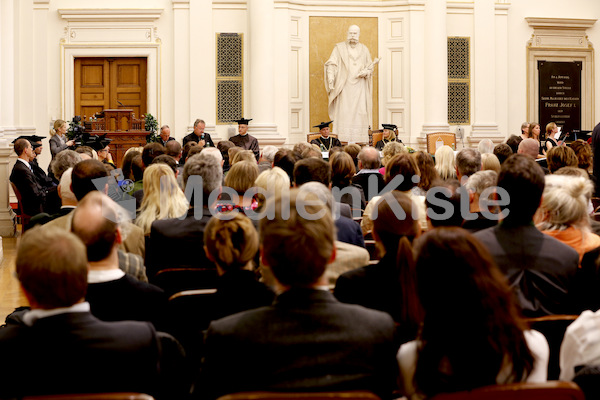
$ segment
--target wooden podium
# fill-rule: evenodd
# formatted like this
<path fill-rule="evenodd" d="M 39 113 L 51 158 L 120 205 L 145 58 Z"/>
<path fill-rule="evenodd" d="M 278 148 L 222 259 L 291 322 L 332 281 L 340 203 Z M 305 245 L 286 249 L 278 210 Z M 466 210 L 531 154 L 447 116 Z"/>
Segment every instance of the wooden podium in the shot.
<path fill-rule="evenodd" d="M 120 169 L 125 152 L 132 147 L 143 147 L 146 143 L 146 136 L 150 133 L 145 130 L 145 120 L 134 118 L 133 109 L 106 109 L 103 111 L 104 117 L 92 121 L 92 129 L 91 134 L 98 135 L 102 135 L 106 134 L 107 138 L 112 139 L 110 146 L 110 152 L 116 166 Z"/>

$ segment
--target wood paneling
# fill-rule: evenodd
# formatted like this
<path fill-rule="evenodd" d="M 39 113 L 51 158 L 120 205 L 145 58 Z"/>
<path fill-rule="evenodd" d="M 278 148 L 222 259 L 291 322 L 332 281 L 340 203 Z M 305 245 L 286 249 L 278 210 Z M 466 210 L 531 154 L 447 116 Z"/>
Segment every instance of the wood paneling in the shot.
<path fill-rule="evenodd" d="M 95 57 L 93 58 L 75 58 L 75 115 L 85 116 L 89 119 L 94 113 L 107 109 L 115 109 L 121 107 L 133 109 L 136 119 L 146 113 L 147 93 L 146 79 L 147 75 L 147 58 L 107 58 Z"/>

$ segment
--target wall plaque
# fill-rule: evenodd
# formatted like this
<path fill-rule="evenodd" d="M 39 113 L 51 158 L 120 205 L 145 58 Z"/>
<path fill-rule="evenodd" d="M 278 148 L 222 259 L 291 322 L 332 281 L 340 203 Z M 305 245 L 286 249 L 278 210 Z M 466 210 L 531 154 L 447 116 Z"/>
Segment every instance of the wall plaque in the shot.
<path fill-rule="evenodd" d="M 539 121 L 542 134 L 545 132 L 545 125 L 550 122 L 554 122 L 561 128 L 563 132 L 570 132 L 581 129 L 581 118 L 582 114 L 581 105 L 581 81 L 582 61 L 563 62 L 538 61 L 539 87 Z"/>

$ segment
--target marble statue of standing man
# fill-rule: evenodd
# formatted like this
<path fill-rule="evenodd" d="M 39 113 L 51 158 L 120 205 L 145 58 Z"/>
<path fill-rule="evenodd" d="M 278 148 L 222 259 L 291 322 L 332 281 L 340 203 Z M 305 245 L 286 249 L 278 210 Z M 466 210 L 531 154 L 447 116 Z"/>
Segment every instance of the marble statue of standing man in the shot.
<path fill-rule="evenodd" d="M 372 61 L 368 48 L 359 41 L 360 27 L 353 25 L 348 28 L 347 41 L 337 43 L 325 65 L 325 84 L 328 95 L 328 110 L 330 119 L 334 121 L 333 133 L 338 134 L 338 138 L 342 141 L 353 142 L 368 142 L 368 130 L 372 123 L 372 74 L 374 66 L 379 60 Z"/>

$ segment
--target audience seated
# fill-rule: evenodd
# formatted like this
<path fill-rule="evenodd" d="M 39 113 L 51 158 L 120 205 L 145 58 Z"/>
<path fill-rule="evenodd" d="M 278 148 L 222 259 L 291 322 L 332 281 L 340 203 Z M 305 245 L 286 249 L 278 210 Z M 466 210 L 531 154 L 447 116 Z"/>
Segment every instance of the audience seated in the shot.
<path fill-rule="evenodd" d="M 407 195 L 397 191 L 392 191 L 382 196 L 377 206 L 377 218 L 373 218 L 373 225 L 372 234 L 382 258 L 378 264 L 365 266 L 342 274 L 337 280 L 334 292 L 337 299 L 346 303 L 358 304 L 369 308 L 387 312 L 398 323 L 401 342 L 406 342 L 415 338 L 421 317 L 420 309 L 414 301 L 414 265 L 411 242 L 420 235 L 421 230 L 417 220 L 412 218 L 413 203 Z"/>
<path fill-rule="evenodd" d="M 492 140 L 490 139 L 484 139 L 479 142 L 477 149 L 481 155 L 486 154 L 492 154 L 494 150 L 494 144 Z"/>
<path fill-rule="evenodd" d="M 366 201 L 370 201 L 373 197 L 378 196 L 385 186 L 383 175 L 379 172 L 380 164 L 381 165 L 379 151 L 372 147 L 364 146 L 360 151 L 357 157 L 358 159 L 358 172 L 352 179 L 352 183 L 362 187 Z"/>
<path fill-rule="evenodd" d="M 532 138 L 528 138 L 519 142 L 517 153 L 525 155 L 535 160 L 542 169 L 545 175 L 549 174 L 551 172 L 546 168 L 548 164 L 546 159 L 538 159 L 539 152 L 540 146 L 538 140 Z"/>
<path fill-rule="evenodd" d="M 416 257 L 416 283 L 418 299 L 424 310 L 423 324 L 417 340 L 402 345 L 398 354 L 401 377 L 401 393 L 412 399 L 430 398 L 440 393 L 463 391 L 489 385 L 524 381 L 529 382 L 546 382 L 549 350 L 547 341 L 541 333 L 527 329 L 526 325 L 521 319 L 510 289 L 485 248 L 472 236 L 460 228 L 439 228 L 426 233 L 415 242 Z"/>
<path fill-rule="evenodd" d="M 455 155 L 454 150 L 449 146 L 445 145 L 438 148 L 435 153 L 435 167 L 439 175 L 442 180 L 457 179 L 456 172 Z"/>
<path fill-rule="evenodd" d="M 217 145 L 217 149 L 221 152 L 222 156 L 222 158 L 224 161 L 223 169 L 224 173 L 228 171 L 230 167 L 229 153 L 228 152 L 230 148 L 236 147 L 234 143 L 228 140 L 227 141 L 223 140 L 220 140 Z"/>
<path fill-rule="evenodd" d="M 151 282 L 158 270 L 170 268 L 200 268 L 215 269 L 214 263 L 210 262 L 202 251 L 204 232 L 206 225 L 212 216 L 211 211 L 214 207 L 217 196 L 220 192 L 223 172 L 220 163 L 212 156 L 203 152 L 198 155 L 189 158 L 184 167 L 183 176 L 184 188 L 191 205 L 184 219 L 174 218 L 154 221 L 151 226 L 150 235 L 147 239 L 147 251 L 145 262 Z M 213 191 L 215 192 L 212 197 L 210 196 Z"/>
<path fill-rule="evenodd" d="M 237 162 L 245 161 L 250 162 L 256 164 L 256 159 L 254 155 L 253 151 L 249 150 L 243 150 L 236 152 L 236 154 L 230 160 L 232 168 Z"/>
<path fill-rule="evenodd" d="M 355 143 L 349 143 L 349 144 L 343 147 L 343 151 L 349 154 L 354 162 L 355 168 L 358 172 L 359 169 L 358 162 L 358 154 L 359 154 L 361 150 L 361 146 Z"/>
<path fill-rule="evenodd" d="M 469 176 L 482 169 L 482 164 L 481 155 L 479 151 L 475 149 L 471 148 L 463 148 L 456 156 L 456 174 L 457 178 L 463 186 Z"/>
<path fill-rule="evenodd" d="M 223 189 L 224 193 L 228 195 L 231 201 L 227 202 L 220 202 L 216 207 L 217 212 L 226 212 L 236 210 L 245 214 L 250 213 L 256 210 L 257 204 L 254 197 L 255 193 L 254 189 L 254 183 L 259 174 L 259 170 L 253 152 L 249 150 L 243 150 L 235 156 L 234 160 L 241 154 L 245 152 L 250 156 L 250 161 L 245 160 L 235 161 L 232 165 L 228 173 L 225 178 L 225 184 L 226 188 Z M 259 222 L 255 221 L 256 225 Z"/>
<path fill-rule="evenodd" d="M 560 374 L 559 379 L 565 381 L 570 381 L 574 379 L 579 369 L 583 367 L 598 367 L 600 364 L 600 336 L 597 335 L 600 328 L 600 311 L 593 312 L 587 309 L 572 323 L 566 329 L 560 350 Z M 600 375 L 597 370 L 595 374 L 595 385 L 598 386 L 598 378 Z"/>
<path fill-rule="evenodd" d="M 126 212 L 109 198 L 95 190 L 84 197 L 73 214 L 72 231 L 83 243 L 87 247 L 88 271 L 88 287 L 86 295 L 86 299 L 90 304 L 92 314 L 103 321 L 114 321 L 131 320 L 146 321 L 158 323 L 162 315 L 167 300 L 161 288 L 142 282 L 126 274 L 119 267 L 117 250 L 121 240 L 121 233 L 120 222 L 126 218 Z"/>
<path fill-rule="evenodd" d="M 418 184 L 412 190 L 413 194 L 419 196 L 425 196 L 427 192 L 432 186 L 433 182 L 439 179 L 439 174 L 435 168 L 435 163 L 431 155 L 422 151 L 416 151 L 413 155 L 420 173 Z"/>
<path fill-rule="evenodd" d="M 460 227 L 464 224 L 462 205 L 464 200 L 461 201 L 466 192 L 457 179 L 450 179 L 443 181 L 438 181 L 434 182 L 425 199 L 425 205 L 427 212 L 427 230 L 439 227 L 446 226 Z"/>
<path fill-rule="evenodd" d="M 14 144 L 14 150 L 18 157 L 12 170 L 10 177 L 10 181 L 15 185 L 21 196 L 21 206 L 25 214 L 32 216 L 45 211 L 45 205 L 47 190 L 43 185 L 39 183 L 33 172 L 30 162 L 36 157 L 31 143 L 26 139 L 22 138 L 16 140 Z"/>
<path fill-rule="evenodd" d="M 498 173 L 500 172 L 501 165 L 499 160 L 497 156 L 493 154 L 489 153 L 485 153 L 481 155 L 482 167 L 481 169 L 485 171 L 486 170 L 490 170 L 495 172 Z"/>
<path fill-rule="evenodd" d="M 543 172 L 531 157 L 517 154 L 508 158 L 502 166 L 497 183 L 500 196 L 509 204 L 503 207 L 503 216 L 499 225 L 478 232 L 474 235 L 485 245 L 516 294 L 525 316 L 532 317 L 554 314 L 572 314 L 577 312 L 573 299 L 575 295 L 571 289 L 579 262 L 579 256 L 575 250 L 553 238 L 540 232 L 531 222 L 540 203 L 545 184 Z"/>
<path fill-rule="evenodd" d="M 31 230 L 22 237 L 17 253 L 16 275 L 32 308 L 17 319 L 8 319 L 8 324 L 0 329 L 0 350 L 7 361 L 0 366 L 0 373 L 6 383 L 0 389 L 0 398 L 20 398 L 31 395 L 77 393 L 116 392 L 141 392 L 168 399 L 177 397 L 170 381 L 161 379 L 169 373 L 168 366 L 164 361 L 175 356 L 182 360 L 183 354 L 168 354 L 152 324 L 145 322 L 103 322 L 90 314 L 90 305 L 84 299 L 87 287 L 88 265 L 85 246 L 75 235 L 64 230 L 44 227 Z"/>
<path fill-rule="evenodd" d="M 307 202 L 300 201 L 297 190 L 290 192 L 290 203 L 282 206 L 279 198 L 274 199 L 274 216 L 272 220 L 262 219 L 260 228 L 261 256 L 264 267 L 270 270 L 276 279 L 279 295 L 273 305 L 233 315 L 211 323 L 205 337 L 206 352 L 200 381 L 195 385 L 196 394 L 203 398 L 214 399 L 224 394 L 245 391 L 310 391 L 369 390 L 387 398 L 391 395 L 397 376 L 397 365 L 393 357 L 398 345 L 394 343 L 394 322 L 387 314 L 353 305 L 339 303 L 327 289 L 325 273 L 327 263 L 335 258 L 334 243 L 334 224 L 326 205 L 308 195 Z M 304 218 L 318 213 L 322 218 Z"/>
<path fill-rule="evenodd" d="M 55 219 L 59 218 L 68 214 L 77 207 L 77 200 L 71 189 L 71 180 L 72 168 L 70 168 L 61 173 L 60 183 L 57 188 L 58 194 L 61 200 L 61 207 L 57 213 L 51 215 L 46 213 L 42 213 L 38 214 L 31 219 L 30 224 L 32 226 L 38 225 L 43 225 Z M 62 154 L 71 150 L 63 150 L 62 152 L 58 153 L 55 159 L 59 159 Z"/>
<path fill-rule="evenodd" d="M 381 161 L 382 167 L 378 171 L 383 175 L 385 175 L 386 167 L 392 158 L 397 155 L 403 153 L 408 153 L 408 151 L 402 143 L 394 141 L 395 142 L 390 142 L 385 144 L 383 148 L 382 153 L 383 157 Z"/>
<path fill-rule="evenodd" d="M 578 252 L 580 262 L 585 253 L 600 246 L 600 236 L 591 232 L 587 208 L 592 195 L 593 186 L 589 178 L 564 175 L 550 175 L 546 176 L 542 202 L 535 218 L 537 228 L 546 234 L 570 246 Z M 553 147 L 549 153 L 558 147 Z"/>
<path fill-rule="evenodd" d="M 183 166 L 188 158 L 189 152 L 190 151 L 192 147 L 197 147 L 198 143 L 194 141 L 190 141 L 185 144 L 182 149 L 181 163 Z M 226 141 L 223 141 L 219 143 L 226 143 Z"/>
<path fill-rule="evenodd" d="M 259 170 L 259 174 L 266 170 L 268 170 L 272 168 L 275 155 L 279 150 L 276 146 L 268 145 L 261 150 L 259 161 L 258 164 Z"/>
<path fill-rule="evenodd" d="M 330 156 L 329 162 L 332 169 L 331 182 L 336 200 L 342 203 L 348 204 L 351 208 L 356 209 L 365 210 L 366 204 L 363 188 L 359 185 L 352 183 L 352 179 L 356 173 L 355 167 L 351 157 L 346 152 L 340 151 Z"/>
<path fill-rule="evenodd" d="M 274 296 L 273 291 L 263 284 L 257 281 L 256 275 L 252 268 L 252 261 L 258 250 L 258 234 L 251 220 L 242 214 L 236 213 L 232 215 L 218 215 L 211 218 L 204 232 L 204 248 L 207 258 L 215 263 L 219 276 L 216 286 L 217 290 L 214 301 L 214 308 L 204 311 L 210 315 L 210 320 L 216 320 L 243 311 L 272 304 Z"/>
<path fill-rule="evenodd" d="M 82 160 L 81 156 L 76 152 L 72 150 L 64 150 L 56 154 L 50 165 L 53 174 L 55 179 L 60 182 L 63 173 L 70 168 L 74 167 L 78 163 Z"/>
<path fill-rule="evenodd" d="M 144 146 L 141 156 L 141 166 L 143 171 L 150 166 L 155 158 L 161 155 L 166 154 L 166 149 L 162 144 L 155 142 L 149 143 Z M 136 199 L 136 209 L 140 208 L 144 196 L 143 185 L 143 181 L 135 181 L 134 188 L 133 197 L 137 198 Z"/>
<path fill-rule="evenodd" d="M 512 135 L 507 139 L 506 143 L 511 149 L 513 153 L 513 154 L 517 154 L 520 144 L 527 137 L 524 137 L 528 134 L 524 132 L 521 136 L 513 135 Z M 528 132 L 529 125 L 527 122 L 527 130 Z"/>
<path fill-rule="evenodd" d="M 189 208 L 189 204 L 183 192 L 177 183 L 175 175 L 170 167 L 165 164 L 159 163 L 154 163 L 144 170 L 144 196 L 141 207 L 139 210 L 139 215 L 136 219 L 136 225 L 142 229 L 145 235 L 149 235 L 152 223 L 156 220 L 160 220 L 179 217 L 185 214 Z"/>
<path fill-rule="evenodd" d="M 504 143 L 495 146 L 494 149 L 493 154 L 496 155 L 501 165 L 502 164 L 503 164 L 506 159 L 511 155 L 513 154 L 513 150 L 512 149 L 508 144 Z"/>
<path fill-rule="evenodd" d="M 499 217 L 496 209 L 487 208 L 485 213 L 482 212 L 481 206 L 483 201 L 493 200 L 489 197 L 496 192 L 489 192 L 496 187 L 498 174 L 494 171 L 488 170 L 483 171 L 479 171 L 470 176 L 464 187 L 468 190 L 469 200 L 469 209 L 470 213 L 476 214 L 476 218 L 465 219 L 462 225 L 463 228 L 472 233 L 497 225 Z M 485 193 L 485 198 L 480 197 Z"/>
<path fill-rule="evenodd" d="M 290 181 L 286 172 L 282 169 L 278 167 L 274 167 L 259 174 L 254 183 L 254 184 L 257 189 L 257 193 L 255 196 L 257 203 L 256 211 L 260 212 L 264 211 L 266 203 L 267 197 L 271 197 L 280 196 L 284 193 L 288 192 L 290 188 Z"/>
<path fill-rule="evenodd" d="M 273 163 L 273 167 L 279 167 L 287 173 L 290 180 L 290 185 L 293 181 L 294 165 L 298 159 L 295 154 L 291 151 L 286 149 L 280 149 L 275 155 Z"/>
<path fill-rule="evenodd" d="M 559 169 L 563 167 L 578 167 L 578 159 L 574 151 L 570 147 L 566 146 L 557 146 L 550 149 L 546 154 L 548 169 L 551 174 L 556 172 Z"/>
<path fill-rule="evenodd" d="M 570 147 L 575 153 L 577 157 L 578 161 L 578 167 L 586 172 L 594 185 L 593 197 L 598 197 L 599 190 L 598 189 L 598 181 L 596 176 L 590 174 L 590 170 L 592 166 L 593 162 L 593 154 L 591 146 L 586 142 L 580 139 L 579 139 L 571 143 Z"/>

